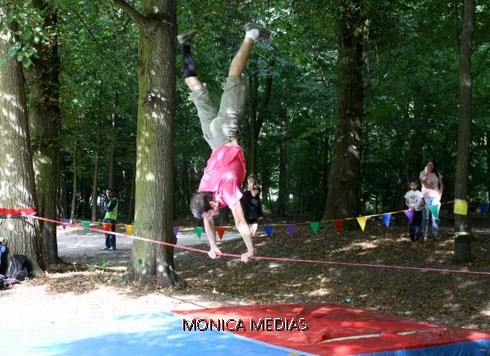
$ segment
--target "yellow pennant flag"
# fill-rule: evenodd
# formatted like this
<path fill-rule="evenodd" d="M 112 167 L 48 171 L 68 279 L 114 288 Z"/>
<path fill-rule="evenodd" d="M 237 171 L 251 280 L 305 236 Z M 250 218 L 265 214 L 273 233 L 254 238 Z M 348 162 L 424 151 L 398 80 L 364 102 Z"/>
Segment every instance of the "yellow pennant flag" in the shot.
<path fill-rule="evenodd" d="M 367 217 L 365 216 L 361 216 L 363 217 L 358 217 L 356 218 L 358 223 L 361 228 L 362 231 L 364 231 L 366 225 L 367 219 Z"/>
<path fill-rule="evenodd" d="M 466 200 L 456 199 L 455 199 L 454 206 L 454 213 L 456 214 L 463 215 L 467 216 L 468 204 Z"/>

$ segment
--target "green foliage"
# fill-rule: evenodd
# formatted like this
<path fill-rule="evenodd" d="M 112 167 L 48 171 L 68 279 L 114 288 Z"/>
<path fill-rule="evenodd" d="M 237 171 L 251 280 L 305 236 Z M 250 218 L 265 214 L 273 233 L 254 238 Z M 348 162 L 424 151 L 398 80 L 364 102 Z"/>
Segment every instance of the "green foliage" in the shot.
<path fill-rule="evenodd" d="M 32 59 L 37 53 L 36 47 L 48 34 L 43 28 L 43 19 L 42 12 L 34 6 L 32 1 L 7 1 L 7 12 L 0 17 L 0 32 L 6 33 L 10 32 L 15 39 L 12 46 L 10 46 L 7 54 L 0 59 L 0 65 L 3 65 L 8 59 L 14 58 L 23 63 L 24 67 L 29 67 L 32 63 Z"/>
<path fill-rule="evenodd" d="M 99 260 L 94 264 L 89 264 L 87 268 L 88 272 L 92 272 L 96 270 L 97 269 L 104 271 L 109 267 L 109 265 L 108 261 L 100 260 Z"/>
<path fill-rule="evenodd" d="M 231 0 L 227 1 L 182 0 L 178 2 L 178 32 L 191 28 L 200 30 L 192 45 L 199 76 L 207 84 L 217 104 L 229 63 L 242 39 L 244 22 L 255 22 L 266 25 L 272 32 L 271 42 L 257 42 L 246 70 L 247 77 L 257 73 L 259 84 L 259 105 L 263 99 L 265 78 L 272 77 L 272 94 L 257 143 L 258 175 L 265 188 L 263 197 L 268 211 L 275 211 L 279 182 L 281 144 L 286 150 L 287 212 L 290 216 L 314 218 L 322 215 L 328 184 L 328 175 L 335 130 L 337 67 L 337 40 L 336 26 L 343 7 L 355 6 L 350 12 L 361 11 L 367 20 L 353 31 L 363 38 L 363 80 L 365 87 L 363 129 L 362 172 L 360 197 L 366 210 L 389 211 L 401 207 L 408 179 L 417 175 L 429 157 L 435 159 L 446 180 L 446 200 L 452 197 L 455 169 L 459 86 L 457 54 L 462 12 L 461 3 L 438 0 L 413 0 L 313 1 L 271 0 L 264 2 Z M 70 191 L 75 143 L 78 150 L 76 163 L 79 176 L 78 204 L 82 206 L 89 203 L 97 135 L 102 132 L 103 142 L 100 177 L 101 189 L 107 175 L 107 158 L 113 142 L 116 148 L 118 192 L 125 198 L 129 197 L 135 173 L 135 146 L 138 92 L 136 73 L 139 33 L 130 19 L 109 2 L 78 0 L 49 0 L 48 4 L 57 11 L 58 28 L 45 28 L 41 11 L 34 7 L 32 1 L 11 1 L 8 15 L 1 18 L 0 29 L 14 28 L 17 40 L 3 59 L 18 58 L 26 67 L 37 53 L 34 46 L 56 38 L 62 65 L 60 96 L 62 116 L 61 138 L 64 186 L 63 191 Z M 490 110 L 490 34 L 490 13 L 488 3 L 478 3 L 476 16 L 473 53 L 473 136 L 471 144 L 470 187 L 472 196 L 483 199 L 488 191 Z M 189 196 L 196 190 L 210 150 L 203 138 L 195 109 L 188 97 L 188 91 L 179 74 L 177 80 L 178 108 L 174 125 L 175 183 L 175 216 L 187 216 Z M 245 132 L 241 133 L 240 142 L 247 151 Z M 181 52 L 178 48 L 176 64 L 181 69 Z M 117 120 L 116 130 L 110 130 L 114 116 Z M 130 1 L 137 9 L 141 4 L 137 1 Z M 243 130 L 250 123 L 243 121 Z"/>

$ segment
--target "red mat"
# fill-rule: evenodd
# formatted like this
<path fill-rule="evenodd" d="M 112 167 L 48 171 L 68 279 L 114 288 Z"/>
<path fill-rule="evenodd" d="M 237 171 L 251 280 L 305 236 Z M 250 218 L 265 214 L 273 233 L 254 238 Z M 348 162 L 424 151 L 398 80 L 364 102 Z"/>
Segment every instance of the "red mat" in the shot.
<path fill-rule="evenodd" d="M 186 311 L 172 311 L 175 313 L 187 316 L 187 320 L 197 320 L 193 325 L 201 330 L 208 329 L 230 331 L 245 337 L 271 344 L 316 354 L 331 355 L 349 355 L 413 349 L 469 342 L 479 340 L 490 340 L 490 333 L 474 331 L 460 328 L 443 326 L 364 310 L 335 304 L 312 303 L 308 304 L 261 305 L 255 306 L 216 308 Z M 188 328 L 193 327 L 189 321 Z"/>

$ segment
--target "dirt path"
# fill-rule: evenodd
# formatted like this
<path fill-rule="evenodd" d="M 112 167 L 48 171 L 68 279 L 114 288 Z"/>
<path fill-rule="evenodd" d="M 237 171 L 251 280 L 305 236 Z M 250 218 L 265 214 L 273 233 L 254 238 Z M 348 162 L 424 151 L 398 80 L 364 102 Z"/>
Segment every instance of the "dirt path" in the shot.
<path fill-rule="evenodd" d="M 183 292 L 170 290 L 148 291 L 140 290 L 116 280 L 110 274 L 103 271 L 88 272 L 84 264 L 93 264 L 108 263 L 109 267 L 123 271 L 129 257 L 132 242 L 131 238 L 117 237 L 117 251 L 103 251 L 105 237 L 101 234 L 90 231 L 86 233 L 74 228 L 58 229 L 58 242 L 59 256 L 68 263 L 76 263 L 77 272 L 48 274 L 45 278 L 24 281 L 7 290 L 0 291 L 0 304 L 9 314 L 9 318 L 0 318 L 0 327 L 22 327 L 28 325 L 45 325 L 77 322 L 83 320 L 103 319 L 123 315 L 168 311 L 176 309 L 194 309 L 234 304 L 212 294 Z M 179 245 L 196 245 L 207 241 L 203 234 L 201 239 L 191 230 L 182 232 L 177 235 Z M 238 237 L 231 233 L 225 233 L 222 240 L 229 240 Z M 206 245 L 200 246 L 205 249 Z"/>

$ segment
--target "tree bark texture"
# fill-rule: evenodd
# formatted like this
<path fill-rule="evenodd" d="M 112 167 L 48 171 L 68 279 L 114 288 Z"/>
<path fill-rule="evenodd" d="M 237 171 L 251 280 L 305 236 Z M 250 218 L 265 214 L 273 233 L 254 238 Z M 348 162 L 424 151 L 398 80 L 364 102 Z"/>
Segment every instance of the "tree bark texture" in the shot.
<path fill-rule="evenodd" d="M 472 83 L 471 66 L 472 44 L 472 37 L 475 15 L 475 0 L 464 0 L 464 15 L 461 42 L 459 48 L 459 77 L 460 81 L 459 100 L 458 143 L 456 171 L 455 195 L 455 199 L 467 201 L 468 193 L 468 180 L 470 153 L 471 131 L 472 105 Z M 471 260 L 471 244 L 470 232 L 467 215 L 455 214 L 455 251 L 454 260 L 459 263 L 463 262 L 467 262 Z"/>
<path fill-rule="evenodd" d="M 136 235 L 156 240 L 176 244 L 176 238 L 173 233 L 173 192 L 174 188 L 173 147 L 173 121 L 175 116 L 176 104 L 175 82 L 176 78 L 175 64 L 176 52 L 176 0 L 165 1 L 145 0 L 142 4 L 141 14 L 119 1 L 114 1 L 118 6 L 122 7 L 135 22 L 140 30 L 140 45 L 137 69 L 139 88 L 139 98 L 137 136 L 136 190 L 134 231 Z M 174 247 L 134 240 L 129 267 L 130 277 L 145 284 L 173 285 L 183 283 L 182 279 L 174 272 Z"/>
<path fill-rule="evenodd" d="M 25 96 L 24 79 L 21 65 L 15 57 L 10 59 L 0 67 L 0 120 L 0 143 L 2 150 L 0 157 L 0 207 L 4 208 L 17 209 L 36 207 L 35 179 L 34 175 L 32 150 L 29 131 Z M 0 230 L 3 237 L 7 238 L 10 255 L 17 254 L 26 255 L 33 273 L 39 275 L 45 268 L 44 248 L 38 219 L 0 219 Z M 15 42 L 13 25 L 5 29 L 0 35 L 0 57 L 5 56 L 10 48 Z M 0 11 L 0 18 L 7 16 L 8 6 L 1 6 Z"/>
<path fill-rule="evenodd" d="M 24 70 L 27 85 L 29 118 L 33 148 L 35 174 L 39 215 L 46 218 L 57 219 L 57 205 L 59 193 L 60 161 L 60 150 L 59 137 L 61 121 L 59 102 L 59 84 L 60 62 L 58 54 L 57 39 L 54 35 L 37 47 L 39 55 L 33 59 L 33 65 Z M 59 263 L 56 228 L 56 223 L 40 221 L 40 225 L 48 264 L 54 264 Z M 44 1 L 37 0 L 33 4 L 44 12 L 45 28 L 54 29 L 57 24 L 57 17 L 55 11 Z"/>
<path fill-rule="evenodd" d="M 362 24 L 361 1 L 356 1 L 341 1 L 343 5 L 338 22 L 338 64 L 336 118 L 336 128 L 329 177 L 329 186 L 324 217 L 326 219 L 354 217 L 360 213 L 360 168 L 362 144 L 362 119 L 363 99 L 362 64 L 362 37 L 357 33 Z"/>

